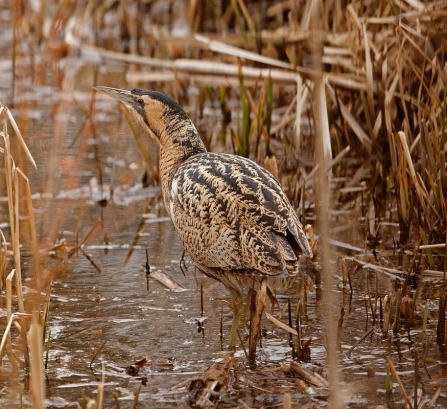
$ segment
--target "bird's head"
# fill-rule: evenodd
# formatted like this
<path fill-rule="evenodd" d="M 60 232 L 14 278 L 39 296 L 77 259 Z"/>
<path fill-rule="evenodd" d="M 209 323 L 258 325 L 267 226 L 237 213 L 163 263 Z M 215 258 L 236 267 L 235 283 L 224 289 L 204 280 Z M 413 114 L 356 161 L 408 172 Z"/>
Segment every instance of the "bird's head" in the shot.
<path fill-rule="evenodd" d="M 109 96 L 123 103 L 128 109 L 134 118 L 140 123 L 143 128 L 161 144 L 163 143 L 164 136 L 172 136 L 172 129 L 176 124 L 189 125 L 195 129 L 186 113 L 180 105 L 171 98 L 164 94 L 156 91 L 137 89 L 131 91 L 101 86 L 95 86 L 95 90 L 103 92 Z"/>

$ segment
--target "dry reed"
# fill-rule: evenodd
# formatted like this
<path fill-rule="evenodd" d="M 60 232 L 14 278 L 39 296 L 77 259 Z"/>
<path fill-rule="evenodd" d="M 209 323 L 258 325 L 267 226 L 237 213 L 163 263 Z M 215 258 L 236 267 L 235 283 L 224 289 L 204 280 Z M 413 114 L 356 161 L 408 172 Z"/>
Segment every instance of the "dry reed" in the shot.
<path fill-rule="evenodd" d="M 418 240 L 411 232 L 423 238 L 427 264 L 445 276 L 444 257 L 434 259 L 429 251 L 447 243 L 447 174 L 446 169 L 447 81 L 446 65 L 447 11 L 445 3 L 438 1 L 391 3 L 384 0 L 369 3 L 354 0 L 343 11 L 338 2 L 308 0 L 303 2 L 268 2 L 265 11 L 257 2 L 238 0 L 226 2 L 219 11 L 215 2 L 190 1 L 187 8 L 191 31 L 178 46 L 177 39 L 170 36 L 153 41 L 153 36 L 139 18 L 127 10 L 130 2 L 120 1 L 113 8 L 106 2 L 98 8 L 89 0 L 86 7 L 68 0 L 52 6 L 43 0 L 38 9 L 23 9 L 14 1 L 12 57 L 12 100 L 15 104 L 25 89 L 26 70 L 33 73 L 35 83 L 45 83 L 45 71 L 51 72 L 62 95 L 54 107 L 54 140 L 47 178 L 46 192 L 56 191 L 50 177 L 59 169 L 64 155 L 63 142 L 77 73 L 75 64 L 59 71 L 55 62 L 57 58 L 78 55 L 83 59 L 93 56 L 102 60 L 117 60 L 130 64 L 125 78 L 129 82 L 159 82 L 159 87 L 178 97 L 190 84 L 231 89 L 242 102 L 236 110 L 242 113 L 241 132 L 232 132 L 240 153 L 250 155 L 261 163 L 271 152 L 279 157 L 284 149 L 296 165 L 294 201 L 305 209 L 307 201 L 318 201 L 321 207 L 319 233 L 322 238 L 318 251 L 326 264 L 330 258 L 328 244 L 330 216 L 325 213 L 330 204 L 325 183 L 328 173 L 337 175 L 339 160 L 345 156 L 362 160 L 370 172 L 367 179 L 370 222 L 368 229 L 376 244 L 379 229 L 374 220 L 384 219 L 390 191 L 400 227 L 399 246 Z M 41 313 L 38 243 L 31 198 L 32 187 L 26 175 L 16 164 L 25 160 L 12 156 L 7 124 L 12 126 L 25 157 L 35 164 L 11 112 L 0 105 L 4 164 L 14 268 L 10 273 L 6 270 L 7 246 L 2 232 L 0 279 L 6 285 L 7 327 L 1 345 L 1 355 L 11 347 L 9 329 L 19 320 L 22 348 L 28 361 L 28 345 L 32 346 L 32 395 L 37 408 L 42 398 L 42 369 L 33 358 L 39 354 L 49 310 L 49 291 Z M 20 247 L 22 236 L 19 226 L 20 197 L 26 199 L 34 259 L 36 296 L 30 335 L 28 339 L 22 288 Z M 401 292 L 384 297 L 384 320 L 381 331 L 387 333 L 390 325 L 398 328 Z M 272 111 L 288 86 L 294 86 L 296 96 L 287 102 L 287 113 L 275 124 L 271 123 Z M 100 37 L 109 28 L 107 16 L 129 29 L 112 39 Z M 66 209 L 60 210 L 45 235 L 55 240 L 63 223 Z M 133 130 L 154 182 L 158 180 L 158 168 Z M 71 252 L 59 247 L 65 258 L 72 256 L 99 227 L 99 219 Z M 362 265 L 400 279 L 400 271 L 359 261 Z M 316 199 L 305 187 L 316 187 L 315 179 L 322 183 Z M 12 280 L 16 287 L 18 312 L 13 312 Z M 316 152 L 317 163 L 304 164 L 309 151 Z M 283 183 L 288 173 L 285 167 L 278 166 L 278 177 Z M 93 131 L 89 122 L 83 132 L 84 140 Z M 28 44 L 31 53 L 25 56 L 21 44 Z M 272 100 L 268 101 L 269 78 L 272 82 Z M 343 281 L 351 278 L 343 263 Z M 308 130 L 302 127 L 305 118 L 313 125 Z M 325 286 L 332 288 L 328 268 Z M 445 293 L 440 296 L 441 309 L 445 308 Z M 308 47 L 316 37 L 319 49 Z M 102 392 L 98 386 L 98 404 L 102 405 Z M 68 186 L 78 182 L 71 178 L 63 182 Z M 92 118 L 94 100 L 87 111 Z M 172 16 L 161 16 L 167 25 Z M 86 148 L 84 143 L 78 151 L 83 154 Z M 440 319 L 440 333 L 446 323 Z M 332 357 L 332 373 L 337 371 Z M 318 20 L 313 13 L 321 10 Z M 335 333 L 330 325 L 327 334 Z M 88 28 L 86 35 L 79 27 Z M 68 24 L 71 17 L 77 24 Z M 274 142 L 283 142 L 280 149 Z M 329 309 L 326 318 L 331 322 Z M 316 134 L 318 143 L 312 144 Z M 20 112 L 26 112 L 26 103 Z"/>

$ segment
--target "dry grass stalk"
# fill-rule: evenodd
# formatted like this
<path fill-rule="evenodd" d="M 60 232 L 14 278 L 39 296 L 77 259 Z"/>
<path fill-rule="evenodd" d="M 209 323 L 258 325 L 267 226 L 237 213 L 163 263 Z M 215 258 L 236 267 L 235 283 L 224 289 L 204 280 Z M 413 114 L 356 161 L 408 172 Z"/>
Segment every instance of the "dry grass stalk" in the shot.
<path fill-rule="evenodd" d="M 394 299 L 393 298 L 394 304 L 394 314 L 392 328 L 394 334 L 396 334 L 399 332 L 400 318 L 400 314 L 402 302 L 402 290 L 401 288 L 396 291 Z"/>
<path fill-rule="evenodd" d="M 440 386 L 436 391 L 432 398 L 430 400 L 427 405 L 427 409 L 431 409 L 435 405 L 437 400 L 441 393 L 442 387 Z"/>
<path fill-rule="evenodd" d="M 268 313 L 266 312 L 265 314 L 267 319 L 269 320 L 278 327 L 279 327 L 290 333 L 294 335 L 298 335 L 297 331 L 289 326 L 285 324 Z"/>
<path fill-rule="evenodd" d="M 402 271 L 399 270 L 381 266 L 376 264 L 364 262 L 364 261 L 355 258 L 351 259 L 357 264 L 363 268 L 368 268 L 378 272 L 380 272 L 396 280 L 403 281 L 405 280 L 401 277 Z"/>
<path fill-rule="evenodd" d="M 7 277 L 6 280 L 6 312 L 7 310 L 6 321 L 9 323 L 11 319 L 12 315 L 12 281 L 14 277 L 16 269 L 13 269 Z M 11 344 L 11 339 L 8 331 L 7 343 L 8 343 L 9 348 Z M 0 360 L 3 355 L 3 351 L 0 347 Z"/>
<path fill-rule="evenodd" d="M 90 228 L 86 234 L 83 238 L 80 243 L 78 243 L 75 247 L 70 250 L 69 254 L 69 258 L 75 254 L 78 250 L 82 250 L 82 246 L 88 239 L 93 233 L 97 228 L 101 226 L 102 221 L 103 220 L 99 219 L 95 221 L 95 222 Z"/>
<path fill-rule="evenodd" d="M 392 298 L 389 294 L 384 297 L 383 304 L 383 310 L 384 308 L 383 317 L 382 332 L 384 335 L 388 333 L 390 326 L 392 310 Z"/>
<path fill-rule="evenodd" d="M 10 343 L 9 338 L 10 340 L 10 330 L 14 320 L 16 317 L 13 313 L 9 318 L 4 332 L 3 335 L 2 340 L 0 344 L 0 359 L 3 359 L 4 354 L 5 350 L 8 346 Z"/>
<path fill-rule="evenodd" d="M 410 221 L 410 209 L 409 186 L 407 170 L 407 157 L 404 152 L 403 144 L 399 143 L 397 146 L 396 160 L 397 162 L 397 173 L 396 177 L 398 182 L 399 194 L 397 195 L 398 205 L 398 210 L 400 214 L 400 219 L 401 227 L 402 231 L 406 231 L 408 236 L 409 225 Z"/>
<path fill-rule="evenodd" d="M 248 359 L 250 362 L 254 362 L 256 354 L 257 342 L 259 339 L 258 333 L 259 335 L 261 332 L 261 325 L 262 313 L 265 308 L 266 297 L 267 283 L 265 279 L 263 279 L 260 286 L 259 290 L 257 290 L 256 297 L 253 297 L 250 309 L 250 320 L 249 343 Z"/>
<path fill-rule="evenodd" d="M 269 65 L 290 70 L 294 68 L 292 64 L 287 63 L 252 52 L 244 50 L 244 49 L 232 46 L 219 41 L 211 40 L 204 36 L 196 34 L 195 39 L 204 43 L 208 46 L 210 50 L 220 53 L 230 55 L 236 57 Z"/>
<path fill-rule="evenodd" d="M 366 275 L 367 290 L 369 306 L 370 306 L 371 312 L 373 319 L 373 325 L 375 324 L 376 320 L 376 311 L 375 309 L 376 303 L 375 301 L 374 306 L 373 308 L 372 295 L 370 290 L 369 277 L 369 270 L 367 270 Z M 377 301 L 376 299 L 374 300 Z"/>
<path fill-rule="evenodd" d="M 389 357 L 387 359 L 390 369 L 391 373 L 398 383 L 402 394 L 404 398 L 406 403 L 409 407 L 410 408 L 412 408 L 411 400 L 410 399 L 406 392 L 401 380 L 394 366 L 393 360 Z"/>
<path fill-rule="evenodd" d="M 43 309 L 43 312 L 40 318 L 40 321 L 42 324 L 43 331 L 42 336 L 42 340 L 43 344 L 45 342 L 47 325 L 48 317 L 49 313 L 50 299 L 52 287 L 52 283 L 50 283 L 47 288 L 46 293 Z"/>
<path fill-rule="evenodd" d="M 32 322 L 28 336 L 31 356 L 30 388 L 33 404 L 33 408 L 40 409 L 44 409 L 45 389 L 45 383 L 44 368 L 42 358 L 43 354 L 42 331 L 42 327 L 39 322 L 40 318 L 38 312 L 34 312 Z"/>
<path fill-rule="evenodd" d="M 337 335 L 333 313 L 334 295 L 332 291 L 333 279 L 329 264 L 332 255 L 329 243 L 329 233 L 330 225 L 329 210 L 331 206 L 329 191 L 329 183 L 331 176 L 326 173 L 326 168 L 332 160 L 332 147 L 330 141 L 330 132 L 325 87 L 326 81 L 321 75 L 317 75 L 312 78 L 314 82 L 314 95 L 313 108 L 316 144 L 315 155 L 319 168 L 317 172 L 314 185 L 318 187 L 316 192 L 317 214 L 319 221 L 319 230 L 320 236 L 319 251 L 322 262 L 322 275 L 324 287 L 325 309 L 324 309 L 326 333 L 326 343 L 328 374 L 330 393 L 329 399 L 333 408 L 343 407 L 344 401 L 337 393 L 337 386 L 339 382 L 339 377 L 337 359 Z M 314 71 L 320 72 L 322 68 L 323 37 L 317 35 L 312 44 L 312 59 Z M 308 22 L 312 24 L 312 28 L 318 30 L 322 24 L 319 12 L 320 1 L 313 0 L 308 3 L 309 8 L 304 11 L 308 11 L 309 17 Z"/>
<path fill-rule="evenodd" d="M 296 100 L 296 107 L 294 127 L 294 146 L 298 153 L 300 153 L 301 147 L 301 133 L 302 115 L 308 104 L 307 102 L 309 94 L 309 88 L 313 87 L 313 81 L 308 84 L 303 82 L 303 80 L 298 76 L 296 80 L 297 87 Z"/>
<path fill-rule="evenodd" d="M 362 25 L 364 41 L 365 63 L 366 73 L 367 95 L 367 99 L 369 112 L 365 112 L 370 119 L 375 117 L 374 91 L 373 72 L 373 65 L 371 59 L 370 47 L 369 38 L 367 31 L 366 24 Z"/>
<path fill-rule="evenodd" d="M 342 115 L 359 140 L 368 152 L 371 152 L 372 146 L 372 142 L 370 137 L 368 136 L 359 123 L 349 111 L 348 109 L 342 101 L 336 99 L 336 95 L 333 87 L 329 84 L 327 84 L 327 88 L 329 92 L 329 95 L 334 102 L 337 103 L 340 108 Z"/>
<path fill-rule="evenodd" d="M 315 386 L 323 388 L 329 388 L 329 383 L 323 377 L 316 372 L 312 372 L 302 365 L 292 360 L 290 364 L 290 369 L 294 371 L 307 382 L 308 382 Z"/>
<path fill-rule="evenodd" d="M 7 117 L 16 133 L 17 137 L 28 158 L 37 170 L 37 166 L 22 136 L 15 120 L 11 113 L 7 107 L 0 107 L 0 115 L 3 109 L 6 113 Z"/>
<path fill-rule="evenodd" d="M 9 329 L 12 324 L 12 321 L 14 318 L 12 311 L 12 282 L 15 272 L 14 268 L 7 277 L 6 280 L 6 311 L 7 313 L 6 318 L 7 326 L 5 330 L 0 348 L 0 362 L 3 357 L 5 349 L 6 347 L 10 353 L 11 349 L 11 338 L 10 334 Z M 9 353 L 10 356 L 13 355 Z"/>
<path fill-rule="evenodd" d="M 325 88 L 325 82 L 322 77 L 315 79 L 316 83 L 313 91 L 319 94 L 315 96 L 316 102 L 316 108 L 319 112 L 315 116 L 319 122 L 319 128 L 322 146 L 323 162 L 319 164 L 324 166 L 325 168 L 331 163 L 332 159 L 332 147 L 331 143 L 329 122 L 327 110 L 327 106 Z"/>
<path fill-rule="evenodd" d="M 291 409 L 292 407 L 291 399 L 291 395 L 290 393 L 286 393 L 284 394 L 283 403 L 283 409 Z"/>
<path fill-rule="evenodd" d="M 300 298 L 298 302 L 297 309 L 295 323 L 295 327 L 297 335 L 296 344 L 296 357 L 298 360 L 302 360 L 303 353 L 302 338 L 302 329 L 301 325 L 302 315 L 302 301 Z"/>
<path fill-rule="evenodd" d="M 12 282 L 16 270 L 14 268 L 7 277 L 6 280 L 6 304 L 7 318 L 7 322 L 9 322 L 9 320 L 12 314 Z"/>
<path fill-rule="evenodd" d="M 346 261 L 343 257 L 343 259 L 341 259 L 342 281 L 343 285 L 346 286 L 348 283 L 348 270 L 346 265 Z"/>
<path fill-rule="evenodd" d="M 239 75 L 237 64 L 230 64 L 211 61 L 201 61 L 189 59 L 177 59 L 172 61 L 122 53 L 86 46 L 82 49 L 86 55 L 91 54 L 107 59 L 116 60 L 129 63 L 141 64 L 150 67 L 154 67 L 195 74 L 207 73 L 215 75 L 223 75 L 235 77 Z M 293 72 L 284 70 L 248 67 L 244 67 L 244 77 L 255 79 L 272 77 L 275 82 L 284 83 L 296 83 L 297 78 L 297 74 Z M 346 74 L 332 73 L 325 73 L 323 77 L 333 84 L 351 90 L 362 90 L 366 91 L 366 84 L 360 80 L 354 79 Z M 314 75 L 321 75 L 321 72 L 299 66 L 297 69 L 300 74 L 306 77 Z"/>
<path fill-rule="evenodd" d="M 425 204 L 424 195 L 421 187 L 417 178 L 413 163 L 407 142 L 407 139 L 403 131 L 399 131 L 397 135 L 398 135 L 398 139 L 401 144 L 411 178 L 412 178 L 414 186 L 416 190 L 416 193 L 420 203 L 421 209 L 425 208 Z M 406 170 L 403 171 L 406 173 Z M 408 183 L 407 188 L 408 190 Z"/>
<path fill-rule="evenodd" d="M 104 364 L 102 364 L 102 375 L 101 380 L 98 385 L 97 396 L 95 409 L 101 409 L 103 404 L 104 396 L 104 387 L 105 371 Z"/>
<path fill-rule="evenodd" d="M 3 233 L 1 229 L 0 231 L 0 283 L 0 290 L 3 290 L 6 277 L 7 267 L 7 256 L 8 252 L 7 247 L 7 243 Z"/>
<path fill-rule="evenodd" d="M 40 269 L 40 260 L 38 248 L 37 235 L 35 225 L 35 220 L 33 207 L 32 200 L 31 189 L 29 180 L 23 172 L 18 168 L 16 169 L 25 182 L 27 204 L 29 220 L 29 226 L 31 235 L 33 251 L 34 261 L 34 273 L 35 277 L 36 289 L 38 299 L 36 300 L 37 306 L 40 306 L 40 294 L 41 290 Z"/>
<path fill-rule="evenodd" d="M 25 365 L 30 366 L 30 390 L 34 408 L 44 408 L 44 383 L 42 353 L 42 328 L 40 322 L 40 292 L 41 288 L 40 279 L 40 264 L 34 214 L 31 196 L 31 190 L 28 178 L 16 165 L 10 149 L 10 139 L 7 128 L 7 121 L 10 122 L 28 159 L 35 167 L 35 162 L 30 153 L 19 130 L 16 122 L 8 109 L 0 105 L 0 113 L 3 126 L 2 136 L 4 143 L 3 153 L 4 157 L 5 174 L 10 222 L 11 242 L 15 269 L 6 278 L 7 315 L 8 324 L 4 333 L 0 349 L 0 356 L 3 357 L 4 351 L 8 349 L 8 355 L 13 371 L 12 377 L 17 376 L 18 369 L 12 352 L 10 331 L 12 324 L 19 330 L 21 335 L 22 349 L 24 353 Z M 21 269 L 19 218 L 19 183 L 20 179 L 25 180 L 25 188 L 26 202 L 29 218 L 31 239 L 34 257 L 34 278 L 36 290 L 36 294 L 31 304 L 31 308 L 35 313 L 26 315 L 22 290 Z M 12 281 L 14 277 L 16 290 L 19 313 L 12 313 Z M 32 316 L 33 321 L 27 338 L 27 325 L 25 319 Z M 32 355 L 28 356 L 28 347 Z"/>
<path fill-rule="evenodd" d="M 10 141 L 7 128 L 7 117 L 9 120 L 8 110 L 2 106 L 0 114 L 3 125 L 3 130 L 2 135 L 4 143 L 4 166 L 8 200 L 8 204 L 11 232 L 11 239 L 15 269 L 16 271 L 14 275 L 18 304 L 19 313 L 25 313 L 22 289 L 20 250 L 19 223 L 19 195 L 18 174 L 10 150 Z M 21 334 L 25 361 L 29 366 L 29 360 L 26 335 L 26 323 L 24 317 L 20 317 Z"/>

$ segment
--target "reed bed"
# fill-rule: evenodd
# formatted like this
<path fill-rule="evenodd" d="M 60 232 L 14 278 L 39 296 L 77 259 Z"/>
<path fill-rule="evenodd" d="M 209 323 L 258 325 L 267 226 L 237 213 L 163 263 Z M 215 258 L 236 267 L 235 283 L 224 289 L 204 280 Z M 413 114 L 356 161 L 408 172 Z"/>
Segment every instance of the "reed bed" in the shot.
<path fill-rule="evenodd" d="M 43 192 L 55 193 L 54 173 L 71 165 L 63 161 L 67 150 L 64 139 L 68 115 L 75 106 L 84 110 L 85 120 L 78 149 L 79 158 L 88 150 L 86 140 L 95 136 L 95 98 L 89 94 L 99 75 L 98 71 L 79 86 L 75 83 L 81 65 L 98 64 L 112 60 L 126 63 L 126 77 L 109 86 L 155 88 L 170 94 L 190 110 L 208 146 L 216 146 L 216 135 L 207 126 L 204 108 L 216 106 L 225 131 L 221 148 L 252 158 L 266 167 L 281 181 L 294 205 L 302 210 L 303 220 L 316 220 L 313 227 L 319 235 L 318 249 L 326 289 L 334 285 L 327 265 L 332 255 L 330 236 L 334 222 L 328 210 L 339 206 L 344 197 L 338 192 L 337 178 L 350 178 L 343 188 L 353 191 L 363 182 L 367 205 L 367 233 L 364 239 L 374 253 L 381 250 L 382 221 L 400 224 L 395 250 L 410 252 L 412 260 L 404 277 L 398 271 L 355 259 L 342 260 L 343 282 L 351 284 L 351 275 L 366 268 L 399 277 L 400 283 L 397 293 L 373 297 L 380 300 L 380 315 L 372 301 L 374 290 L 368 287 L 369 304 L 368 308 L 384 335 L 399 331 L 400 317 L 410 320 L 418 302 L 416 293 L 410 302 L 406 299 L 410 274 L 436 272 L 445 282 L 447 234 L 447 174 L 446 170 L 447 78 L 447 3 L 443 1 L 353 1 L 344 7 L 338 2 L 309 0 L 280 2 L 239 0 L 172 2 L 123 1 L 102 3 L 67 0 L 58 3 L 40 2 L 36 8 L 12 2 L 11 83 L 7 105 L 16 109 L 14 117 L 5 105 L 0 105 L 2 128 L 2 158 L 4 177 L 0 182 L 0 190 L 8 199 L 9 228 L 2 231 L 0 259 L 0 289 L 5 295 L 7 314 L 0 350 L 0 358 L 6 353 L 16 380 L 20 365 L 14 349 L 19 350 L 25 366 L 30 369 L 32 407 L 45 407 L 43 355 L 47 320 L 51 287 L 43 281 L 40 251 L 55 245 L 69 209 L 62 207 L 46 226 L 48 231 L 37 231 L 31 196 L 34 187 L 27 176 L 36 164 L 27 146 L 27 118 L 37 101 L 23 97 L 31 86 L 51 85 L 58 92 L 53 107 L 53 142 Z M 28 244 L 33 256 L 33 294 L 26 304 L 22 292 L 21 244 Z M 82 240 L 70 246 L 58 245 L 57 250 L 64 261 L 82 250 L 82 244 L 100 229 L 101 219 L 90 227 Z M 127 118 L 147 164 L 147 183 L 158 183 L 157 164 Z M 437 342 L 445 343 L 445 284 L 439 299 Z M 337 344 L 328 342 L 330 385 L 337 385 Z M 390 358 L 387 369 L 398 382 L 408 407 L 418 407 L 417 376 L 414 397 L 407 395 Z M 336 340 L 344 320 L 341 313 L 338 328 L 328 307 L 328 339 Z M 80 182 L 73 175 L 59 182 L 66 191 Z M 103 405 L 104 379 L 98 388 L 96 407 Z M 9 386 L 13 402 L 21 392 L 14 381 Z M 23 228 L 18 218 L 25 213 L 28 225 Z M 284 407 L 291 407 L 290 395 L 284 395 Z"/>

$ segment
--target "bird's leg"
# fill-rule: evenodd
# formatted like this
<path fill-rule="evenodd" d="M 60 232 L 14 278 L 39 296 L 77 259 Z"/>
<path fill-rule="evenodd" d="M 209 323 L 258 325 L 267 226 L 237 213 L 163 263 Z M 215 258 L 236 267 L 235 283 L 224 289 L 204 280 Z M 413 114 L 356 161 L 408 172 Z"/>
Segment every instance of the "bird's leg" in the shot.
<path fill-rule="evenodd" d="M 242 296 L 240 292 L 236 290 L 230 289 L 231 294 L 233 303 L 233 318 L 230 336 L 229 346 L 231 350 L 235 350 L 236 345 L 237 333 L 241 317 L 243 302 Z"/>
<path fill-rule="evenodd" d="M 248 359 L 250 362 L 254 362 L 256 355 L 256 350 L 258 342 L 260 338 L 261 324 L 262 316 L 265 306 L 266 292 L 267 286 L 267 282 L 266 278 L 262 278 L 259 290 L 257 292 L 254 305 L 251 311 L 249 345 Z"/>

